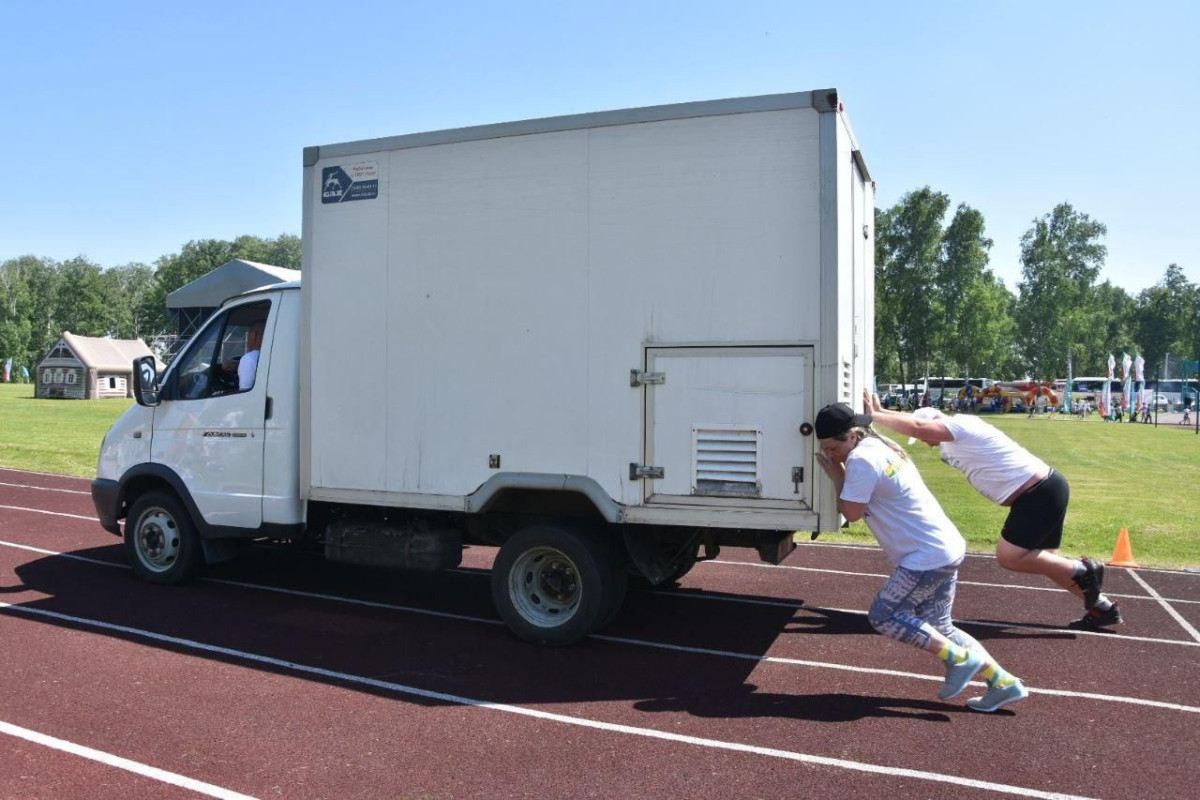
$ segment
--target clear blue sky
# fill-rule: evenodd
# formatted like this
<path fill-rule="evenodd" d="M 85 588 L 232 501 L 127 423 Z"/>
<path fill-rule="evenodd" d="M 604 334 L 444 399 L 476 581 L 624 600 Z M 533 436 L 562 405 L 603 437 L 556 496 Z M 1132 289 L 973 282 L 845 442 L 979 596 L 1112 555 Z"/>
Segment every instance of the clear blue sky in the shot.
<path fill-rule="evenodd" d="M 994 244 L 991 267 L 1013 289 L 1019 279 L 1019 239 L 1034 221 L 1063 200 L 1107 225 L 1109 255 L 1102 277 L 1134 293 L 1160 280 L 1169 262 L 1180 263 L 1190 281 L 1200 282 L 1200 223 L 1194 185 L 1200 165 L 1200 11 L 1186 2 L 696 2 L 317 2 L 24 2 L 1 0 L 6 34 L 0 53 L 0 144 L 7 157 L 5 191 L 0 194 L 0 260 L 28 253 L 62 260 L 81 254 L 107 267 L 175 253 L 189 239 L 300 233 L 301 152 L 304 146 L 572 113 L 833 87 L 840 89 L 878 188 L 877 205 L 887 208 L 908 191 L 926 184 L 982 211 Z"/>

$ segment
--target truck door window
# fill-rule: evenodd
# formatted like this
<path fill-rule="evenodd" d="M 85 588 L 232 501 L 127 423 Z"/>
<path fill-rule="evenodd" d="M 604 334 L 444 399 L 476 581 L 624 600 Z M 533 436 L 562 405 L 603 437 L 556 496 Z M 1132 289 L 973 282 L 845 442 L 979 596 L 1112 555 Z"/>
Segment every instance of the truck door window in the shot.
<path fill-rule="evenodd" d="M 176 374 L 177 397 L 184 400 L 199 399 L 209 396 L 213 359 L 220 333 L 223 326 L 219 320 L 205 329 L 184 355 Z"/>
<path fill-rule="evenodd" d="M 251 390 L 254 384 L 258 353 L 263 329 L 270 310 L 269 300 L 235 307 L 213 321 L 185 353 L 179 369 L 177 382 L 179 399 L 199 399 L 237 393 Z M 250 357 L 254 362 L 241 370 L 239 378 L 240 361 Z"/>
<path fill-rule="evenodd" d="M 222 373 L 220 384 L 221 393 L 243 392 L 252 390 L 255 383 L 259 356 L 266 322 L 270 309 L 270 303 L 266 301 L 237 307 L 230 310 L 224 330 L 218 355 Z"/>

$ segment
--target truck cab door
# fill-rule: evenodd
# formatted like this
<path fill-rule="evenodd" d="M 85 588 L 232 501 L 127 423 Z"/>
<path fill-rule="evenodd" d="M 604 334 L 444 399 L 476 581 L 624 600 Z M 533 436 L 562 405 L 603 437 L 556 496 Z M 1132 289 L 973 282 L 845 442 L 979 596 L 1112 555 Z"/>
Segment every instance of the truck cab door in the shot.
<path fill-rule="evenodd" d="M 263 477 L 267 379 L 276 315 L 273 300 L 257 300 L 226 308 L 212 318 L 173 363 L 164 380 L 163 400 L 155 410 L 152 461 L 171 468 L 184 482 L 205 521 L 212 525 L 257 529 L 263 522 Z"/>

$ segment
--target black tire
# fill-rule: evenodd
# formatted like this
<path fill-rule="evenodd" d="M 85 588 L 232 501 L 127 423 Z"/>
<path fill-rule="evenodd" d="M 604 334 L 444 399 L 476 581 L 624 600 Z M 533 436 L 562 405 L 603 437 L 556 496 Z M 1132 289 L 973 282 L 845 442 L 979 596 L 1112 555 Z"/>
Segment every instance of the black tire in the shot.
<path fill-rule="evenodd" d="M 498 612 L 513 633 L 531 643 L 550 646 L 565 646 L 577 642 L 610 620 L 615 614 L 623 597 L 623 583 L 618 577 L 611 544 L 598 533 L 546 525 L 535 525 L 520 531 L 502 545 L 493 566 L 491 580 L 493 601 Z"/>
<path fill-rule="evenodd" d="M 195 575 L 202 561 L 201 545 L 193 523 L 183 506 L 173 494 L 163 491 L 151 491 L 138 497 L 131 508 L 125 527 L 125 549 L 135 575 L 148 582 L 169 585 L 184 582 Z"/>

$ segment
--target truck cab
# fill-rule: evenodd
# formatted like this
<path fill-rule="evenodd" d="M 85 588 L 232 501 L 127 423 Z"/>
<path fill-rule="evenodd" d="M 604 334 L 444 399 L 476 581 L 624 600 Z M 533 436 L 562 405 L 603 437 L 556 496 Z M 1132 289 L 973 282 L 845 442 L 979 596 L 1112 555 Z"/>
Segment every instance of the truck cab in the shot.
<path fill-rule="evenodd" d="M 143 578 L 169 583 L 191 574 L 202 558 L 215 562 L 235 552 L 234 541 L 250 536 L 280 535 L 303 527 L 304 507 L 299 491 L 298 330 L 300 315 L 299 281 L 252 292 L 229 301 L 214 314 L 160 376 L 153 375 L 153 364 L 138 360 L 135 389 L 139 402 L 123 415 L 104 438 L 93 491 L 103 527 L 120 534 L 119 518 L 152 519 L 155 525 L 134 525 L 136 534 L 128 544 L 133 565 Z M 197 537 L 179 535 L 193 528 Z"/>

